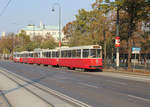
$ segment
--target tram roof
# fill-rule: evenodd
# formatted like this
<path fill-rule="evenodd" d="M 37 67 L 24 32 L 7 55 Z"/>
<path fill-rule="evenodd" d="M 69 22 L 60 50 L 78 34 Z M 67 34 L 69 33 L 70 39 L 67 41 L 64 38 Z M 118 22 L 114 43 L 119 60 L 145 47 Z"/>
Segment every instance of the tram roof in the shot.
<path fill-rule="evenodd" d="M 70 47 L 62 47 L 61 50 L 68 50 L 81 49 L 102 49 L 102 47 L 98 45 L 90 45 L 86 46 L 82 46 Z M 57 48 L 55 49 L 36 49 L 33 51 L 27 51 L 19 52 L 15 52 L 15 54 L 25 54 L 34 53 L 38 53 L 42 51 L 43 52 L 57 51 L 61 48 Z"/>
<path fill-rule="evenodd" d="M 68 50 L 81 49 L 102 49 L 102 47 L 98 45 L 90 45 L 86 46 L 79 46 L 75 47 L 63 48 L 60 50 Z"/>

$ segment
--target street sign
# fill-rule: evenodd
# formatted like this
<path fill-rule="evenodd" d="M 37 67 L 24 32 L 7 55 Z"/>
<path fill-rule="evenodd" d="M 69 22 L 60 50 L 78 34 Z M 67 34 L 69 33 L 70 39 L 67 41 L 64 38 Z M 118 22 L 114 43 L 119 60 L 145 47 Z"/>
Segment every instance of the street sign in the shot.
<path fill-rule="evenodd" d="M 115 47 L 120 47 L 120 37 L 117 36 L 115 39 Z"/>
<path fill-rule="evenodd" d="M 141 48 L 135 47 L 132 48 L 132 53 L 135 54 L 139 54 L 141 50 Z"/>

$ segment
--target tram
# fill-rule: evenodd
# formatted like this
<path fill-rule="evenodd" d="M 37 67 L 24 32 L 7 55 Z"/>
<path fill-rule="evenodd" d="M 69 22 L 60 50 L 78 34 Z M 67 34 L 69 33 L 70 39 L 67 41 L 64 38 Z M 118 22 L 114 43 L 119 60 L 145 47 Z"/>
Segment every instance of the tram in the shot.
<path fill-rule="evenodd" d="M 13 57 L 14 62 L 26 63 L 31 64 L 39 64 L 56 66 L 63 67 L 68 67 L 68 68 L 73 70 L 77 68 L 88 70 L 89 69 L 102 69 L 102 47 L 98 45 L 88 45 L 90 46 L 86 46 L 70 47 L 64 47 L 53 49 L 37 49 L 33 51 L 27 52 L 29 51 L 20 52 L 16 52 L 14 55 L 14 59 Z"/>

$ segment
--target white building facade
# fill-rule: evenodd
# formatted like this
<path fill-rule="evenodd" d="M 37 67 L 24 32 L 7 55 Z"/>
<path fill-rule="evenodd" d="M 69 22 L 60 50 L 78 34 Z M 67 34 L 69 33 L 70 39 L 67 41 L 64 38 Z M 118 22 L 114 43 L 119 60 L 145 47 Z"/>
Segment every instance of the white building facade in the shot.
<path fill-rule="evenodd" d="M 41 37 L 51 36 L 57 41 L 59 41 L 59 28 L 54 26 L 47 26 L 41 23 L 40 22 L 40 26 L 30 25 L 27 26 L 21 29 L 19 32 L 21 32 L 21 30 L 24 30 L 25 31 L 27 35 L 29 35 L 31 40 L 34 40 L 32 39 L 36 36 L 43 36 Z M 61 30 L 61 40 L 63 40 L 64 36 L 64 34 Z"/>

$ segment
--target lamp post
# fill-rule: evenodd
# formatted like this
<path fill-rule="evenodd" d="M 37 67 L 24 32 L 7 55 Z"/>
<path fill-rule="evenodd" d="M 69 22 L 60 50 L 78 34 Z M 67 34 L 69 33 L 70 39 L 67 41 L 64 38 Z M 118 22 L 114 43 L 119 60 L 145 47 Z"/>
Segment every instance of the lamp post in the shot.
<path fill-rule="evenodd" d="M 59 8 L 59 49 L 62 49 L 61 48 L 61 5 L 59 3 L 55 3 L 53 6 L 52 10 L 54 13 L 55 9 L 54 6 L 58 6 Z M 61 57 L 61 50 L 60 50 L 59 57 Z"/>

